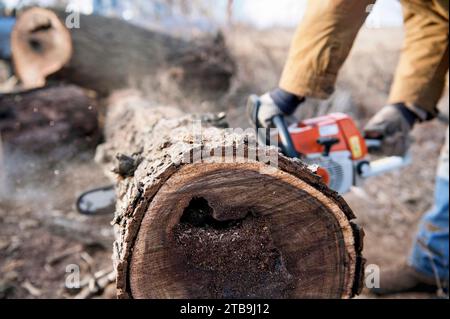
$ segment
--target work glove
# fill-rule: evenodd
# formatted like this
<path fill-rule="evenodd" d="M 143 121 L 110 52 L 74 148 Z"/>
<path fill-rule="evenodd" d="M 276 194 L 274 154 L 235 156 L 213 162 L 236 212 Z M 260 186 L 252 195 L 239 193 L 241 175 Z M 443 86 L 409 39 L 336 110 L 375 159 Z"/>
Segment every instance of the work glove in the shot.
<path fill-rule="evenodd" d="M 391 156 L 404 156 L 408 151 L 412 141 L 410 133 L 415 123 L 419 121 L 418 115 L 400 102 L 399 104 L 385 106 L 370 120 L 364 129 L 364 134 L 367 139 L 377 139 L 381 141 L 381 147 L 374 150 L 375 154 Z"/>
<path fill-rule="evenodd" d="M 254 109 L 248 109 L 247 111 L 253 123 L 256 119 L 258 122 L 258 126 L 268 128 L 273 127 L 272 120 L 275 116 L 279 115 L 283 116 L 287 124 L 290 125 L 297 122 L 296 118 L 293 115 L 298 106 L 302 103 L 304 99 L 281 89 L 276 89 L 265 94 L 260 97 L 260 105 L 258 113 L 255 120 L 252 116 Z M 251 104 L 249 107 L 252 108 Z"/>

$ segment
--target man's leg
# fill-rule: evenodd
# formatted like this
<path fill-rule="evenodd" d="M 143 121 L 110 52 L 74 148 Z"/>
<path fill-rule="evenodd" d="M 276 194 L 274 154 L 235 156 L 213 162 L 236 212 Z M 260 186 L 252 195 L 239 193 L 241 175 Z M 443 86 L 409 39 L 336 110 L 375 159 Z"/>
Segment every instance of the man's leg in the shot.
<path fill-rule="evenodd" d="M 434 206 L 422 219 L 410 258 L 410 265 L 419 272 L 429 277 L 435 278 L 437 283 L 441 284 L 444 288 L 448 286 L 449 276 L 449 174 L 448 149 L 449 139 L 447 130 L 447 138 L 446 145 L 442 153 L 437 178 L 435 192 Z"/>
<path fill-rule="evenodd" d="M 435 197 L 435 203 L 433 209 L 426 213 L 421 222 L 410 259 L 410 265 L 419 272 L 431 278 L 436 278 L 436 283 L 446 288 L 449 276 L 449 199 L 448 195 L 449 189 L 449 183 L 448 179 L 438 178 L 436 182 Z"/>
<path fill-rule="evenodd" d="M 294 37 L 287 62 L 284 69 L 280 83 L 280 88 L 295 95 L 304 97 L 327 98 L 333 91 L 338 72 L 345 61 L 352 47 L 355 38 L 360 28 L 364 22 L 370 10 L 370 7 L 376 0 L 314 0 L 308 2 L 308 9 L 302 22 L 299 26 Z"/>
<path fill-rule="evenodd" d="M 389 104 L 404 103 L 417 112 L 426 111 L 425 117 L 431 118 L 437 115 L 436 106 L 442 94 L 449 65 L 448 36 L 449 11 L 448 0 L 402 0 L 405 28 L 405 37 L 403 50 L 392 87 L 389 100 Z"/>
<path fill-rule="evenodd" d="M 380 276 L 380 287 L 371 289 L 372 292 L 379 295 L 385 295 L 410 291 L 443 292 L 448 293 L 449 269 L 449 133 L 447 129 L 447 139 L 441 155 L 437 177 L 436 184 L 433 208 L 423 216 L 419 228 L 409 260 L 408 264 L 390 269 L 382 272 Z"/>

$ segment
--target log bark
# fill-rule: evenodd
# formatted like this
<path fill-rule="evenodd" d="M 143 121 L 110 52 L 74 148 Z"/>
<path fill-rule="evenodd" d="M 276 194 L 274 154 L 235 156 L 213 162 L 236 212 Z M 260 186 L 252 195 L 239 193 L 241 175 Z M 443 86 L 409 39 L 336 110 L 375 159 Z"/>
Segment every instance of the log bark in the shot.
<path fill-rule="evenodd" d="M 48 75 L 54 73 L 55 77 L 98 92 L 106 95 L 116 89 L 134 87 L 149 93 L 158 92 L 158 96 L 180 98 L 197 95 L 204 99 L 215 99 L 228 90 L 235 67 L 221 35 L 189 41 L 138 27 L 121 20 L 99 16 L 80 15 L 80 27 L 68 30 L 63 26 L 69 14 L 62 12 L 33 8 L 24 12 L 19 18 L 12 36 L 12 46 L 13 58 L 19 78 L 28 86 L 42 83 Z M 70 58 L 66 59 L 66 54 L 72 51 Z"/>
<path fill-rule="evenodd" d="M 118 201 L 114 222 L 116 230 L 116 241 L 114 245 L 114 260 L 117 277 L 118 294 L 120 298 L 350 298 L 359 292 L 363 272 L 362 243 L 362 231 L 352 222 L 354 215 L 343 199 L 324 185 L 313 171 L 299 161 L 284 157 L 273 147 L 253 146 L 253 136 L 223 129 L 224 124 L 220 116 L 206 115 L 187 115 L 176 109 L 152 107 L 139 98 L 121 97 L 110 106 L 106 124 L 106 143 L 98 148 L 97 159 L 115 179 Z M 201 140 L 192 128 L 192 120 L 202 122 Z M 269 165 L 268 158 L 276 158 L 277 166 Z M 199 149 L 204 151 L 203 157 L 194 160 Z M 232 158 L 223 156 L 231 149 Z"/>
<path fill-rule="evenodd" d="M 98 122 L 98 113 L 95 102 L 80 88 L 71 85 L 50 87 L 23 92 L 0 95 L 0 133 L 3 141 L 8 149 L 36 153 L 50 152 L 57 149 L 63 149 L 67 152 L 67 146 L 71 146 L 76 150 L 95 146 L 99 141 L 101 133 Z"/>

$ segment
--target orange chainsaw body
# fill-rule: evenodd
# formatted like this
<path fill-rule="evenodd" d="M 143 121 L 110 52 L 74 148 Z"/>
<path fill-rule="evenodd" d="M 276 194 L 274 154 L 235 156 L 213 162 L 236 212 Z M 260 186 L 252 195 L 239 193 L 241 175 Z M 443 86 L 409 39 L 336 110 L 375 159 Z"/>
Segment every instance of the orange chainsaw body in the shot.
<path fill-rule="evenodd" d="M 331 189 L 341 194 L 347 193 L 355 186 L 359 186 L 367 178 L 400 169 L 410 163 L 410 156 L 401 157 L 395 156 L 386 157 L 372 161 L 369 154 L 369 150 L 381 150 L 382 140 L 364 138 L 353 119 L 348 115 L 341 113 L 335 113 L 301 121 L 288 127 L 285 118 L 281 115 L 273 116 L 271 125 L 277 130 L 267 130 L 259 123 L 258 114 L 261 104 L 260 98 L 253 94 L 248 101 L 247 108 L 251 121 L 256 127 L 256 134 L 259 143 L 277 146 L 284 155 L 293 158 L 298 158 L 304 163 L 311 166 L 327 185 Z"/>
<path fill-rule="evenodd" d="M 365 159 L 368 155 L 368 149 L 364 139 L 353 120 L 350 116 L 340 113 L 335 113 L 302 121 L 296 126 L 291 126 L 289 130 L 292 140 L 297 151 L 301 154 L 307 156 L 311 154 L 322 153 L 325 147 L 317 142 L 320 137 L 335 137 L 340 141 L 332 147 L 332 152 L 343 151 L 349 151 L 351 154 L 351 159 L 354 161 Z"/>
<path fill-rule="evenodd" d="M 302 121 L 295 125 L 289 127 L 288 130 L 294 147 L 306 163 L 317 165 L 317 174 L 322 177 L 323 182 L 333 189 L 341 193 L 347 192 L 351 186 L 357 184 L 357 174 L 358 168 L 361 163 L 367 163 L 369 155 L 367 146 L 365 140 L 351 117 L 342 113 L 334 113 Z M 336 141 L 328 151 L 325 146 L 318 141 L 324 138 L 331 138 Z"/>

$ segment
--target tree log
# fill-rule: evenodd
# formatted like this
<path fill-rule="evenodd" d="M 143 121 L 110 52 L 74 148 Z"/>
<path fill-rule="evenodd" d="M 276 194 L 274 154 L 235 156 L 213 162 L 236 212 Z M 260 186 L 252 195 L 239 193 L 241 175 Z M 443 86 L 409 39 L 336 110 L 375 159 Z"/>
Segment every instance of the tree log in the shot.
<path fill-rule="evenodd" d="M 70 33 L 56 15 L 52 12 L 42 8 L 34 8 L 24 12 L 16 23 L 11 36 L 11 49 L 13 53 L 13 60 L 16 73 L 23 85 L 24 89 L 31 89 L 42 87 L 46 84 L 46 77 L 60 70 L 63 66 L 67 64 L 72 55 L 73 48 Z"/>
<path fill-rule="evenodd" d="M 138 98 L 121 98 L 110 106 L 106 122 L 106 142 L 97 149 L 97 161 L 104 165 L 107 172 L 114 171 L 118 201 L 114 222 L 116 230 L 116 241 L 114 245 L 114 261 L 117 274 L 118 294 L 120 298 L 350 298 L 359 292 L 363 272 L 362 243 L 362 232 L 352 221 L 354 215 L 343 199 L 325 186 L 313 171 L 298 160 L 289 159 L 279 154 L 277 148 L 254 145 L 252 135 L 224 130 L 220 117 L 209 115 L 185 115 L 176 109 L 152 107 Z M 192 128 L 192 120 L 202 120 L 201 140 Z M 269 165 L 268 158 L 276 158 L 277 166 Z M 201 158 L 195 157 L 201 149 L 204 153 Z"/>
<path fill-rule="evenodd" d="M 106 95 L 117 89 L 131 87 L 142 90 L 149 94 L 158 91 L 158 97 L 184 98 L 197 95 L 204 99 L 217 98 L 228 90 L 235 66 L 229 54 L 222 36 L 210 37 L 189 41 L 138 27 L 118 19 L 88 15 L 81 15 L 79 28 L 66 29 L 64 24 L 68 16 L 65 12 L 47 10 L 39 8 L 33 8 L 21 13 L 12 36 L 12 52 L 17 75 L 27 87 L 45 82 L 47 76 L 54 73 L 56 77 Z M 66 55 L 71 52 L 74 48 L 68 60 Z"/>
<path fill-rule="evenodd" d="M 87 96 L 83 90 L 74 86 L 58 86 L 32 90 L 25 92 L 0 95 L 0 133 L 3 141 L 9 149 L 37 153 L 49 152 L 62 147 L 66 151 L 68 150 L 62 146 L 73 146 L 77 151 L 81 148 L 92 147 L 98 143 L 101 135 L 98 123 L 98 114 L 95 102 Z"/>

